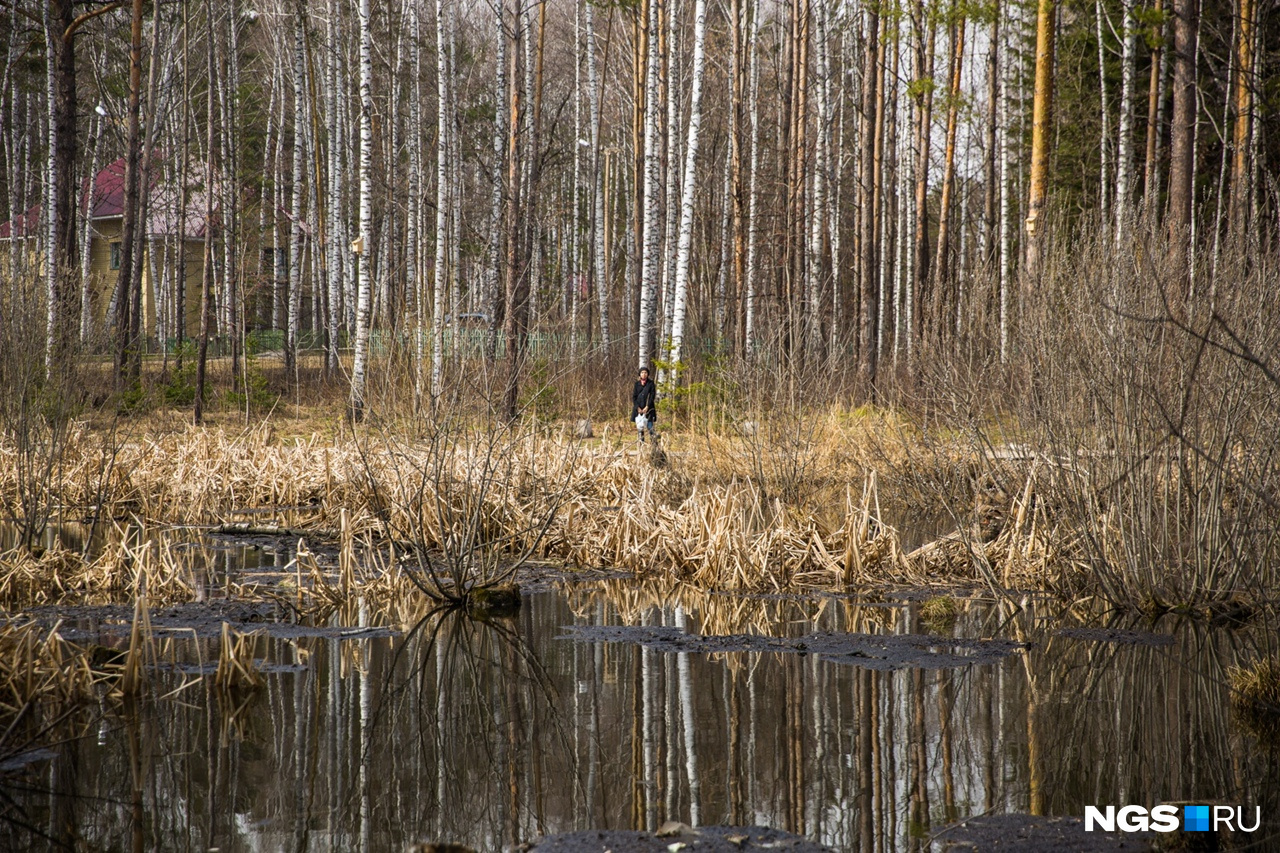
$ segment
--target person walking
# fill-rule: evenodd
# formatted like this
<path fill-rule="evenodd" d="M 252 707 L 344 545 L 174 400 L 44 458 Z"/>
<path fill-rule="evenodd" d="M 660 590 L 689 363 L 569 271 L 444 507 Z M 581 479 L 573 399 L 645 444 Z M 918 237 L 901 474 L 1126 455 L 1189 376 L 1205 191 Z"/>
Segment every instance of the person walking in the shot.
<path fill-rule="evenodd" d="M 646 430 L 650 436 L 654 436 L 653 426 L 656 419 L 656 389 L 655 384 L 650 377 L 650 371 L 646 366 L 639 369 L 638 377 L 633 387 L 632 398 L 633 403 L 632 420 L 637 429 L 639 442 L 644 442 Z"/>

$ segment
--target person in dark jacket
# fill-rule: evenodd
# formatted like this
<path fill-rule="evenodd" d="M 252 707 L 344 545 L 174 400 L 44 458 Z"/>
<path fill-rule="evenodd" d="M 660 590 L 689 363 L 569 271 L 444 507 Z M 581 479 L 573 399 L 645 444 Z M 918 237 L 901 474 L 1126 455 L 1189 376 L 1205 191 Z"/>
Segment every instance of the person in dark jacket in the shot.
<path fill-rule="evenodd" d="M 652 437 L 654 423 L 656 419 L 656 387 L 650 376 L 650 370 L 646 367 L 642 367 L 639 372 L 638 378 L 634 385 L 632 395 L 633 406 L 632 413 L 632 422 L 636 424 L 638 433 L 639 441 L 643 442 L 646 430 Z M 638 418 L 643 415 L 645 419 L 642 426 Z"/>

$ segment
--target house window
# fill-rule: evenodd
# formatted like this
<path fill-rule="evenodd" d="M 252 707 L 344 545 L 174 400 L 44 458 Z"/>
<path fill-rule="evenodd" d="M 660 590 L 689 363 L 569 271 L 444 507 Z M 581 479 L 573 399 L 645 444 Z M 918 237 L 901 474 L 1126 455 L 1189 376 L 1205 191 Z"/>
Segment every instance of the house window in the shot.
<path fill-rule="evenodd" d="M 288 279 L 288 266 L 289 258 L 287 249 L 279 248 L 263 248 L 262 253 L 262 269 L 269 275 L 278 280 Z"/>
<path fill-rule="evenodd" d="M 112 242 L 110 245 L 110 259 L 109 268 L 112 270 L 120 270 L 121 258 L 122 242 Z"/>

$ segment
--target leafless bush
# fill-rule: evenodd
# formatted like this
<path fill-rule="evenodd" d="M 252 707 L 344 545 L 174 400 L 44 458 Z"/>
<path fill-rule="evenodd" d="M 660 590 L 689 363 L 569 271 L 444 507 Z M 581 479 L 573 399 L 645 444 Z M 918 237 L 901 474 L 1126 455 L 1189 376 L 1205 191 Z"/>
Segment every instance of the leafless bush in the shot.
<path fill-rule="evenodd" d="M 365 501 L 392 539 L 408 548 L 406 559 L 415 583 L 432 598 L 466 603 L 477 591 L 508 583 L 522 564 L 539 551 L 561 508 L 570 497 L 577 455 L 572 444 L 547 453 L 551 443 L 531 421 L 486 421 L 476 424 L 442 415 L 418 420 L 408 429 L 388 424 L 375 426 L 359 438 Z"/>
<path fill-rule="evenodd" d="M 1096 237 L 1075 242 L 1060 240 L 1044 278 L 1028 296 L 1018 335 L 1018 357 L 1011 371 L 1009 409 L 1018 430 L 1037 451 L 1025 464 L 1035 467 L 1037 496 L 1073 533 L 1075 553 L 1107 599 L 1157 610 L 1214 608 L 1240 596 L 1263 601 L 1277 589 L 1276 559 L 1280 536 L 1280 471 L 1274 434 L 1280 411 L 1280 380 L 1264 356 L 1280 346 L 1280 309 L 1267 282 L 1274 280 L 1274 259 L 1241 247 L 1221 259 L 1216 280 L 1199 271 L 1187 282 L 1175 249 L 1157 233 L 1138 233 L 1131 245 L 1116 249 L 1101 228 Z"/>
<path fill-rule="evenodd" d="M 11 300 L 0 327 L 0 443 L 0 465 L 10 470 L 14 487 L 4 513 L 16 527 L 18 542 L 31 547 L 41 537 L 59 505 L 50 485 L 58 478 L 72 428 L 72 419 L 78 405 L 74 364 L 71 358 L 63 358 L 49 371 L 45 366 L 44 332 L 38 299 Z"/>

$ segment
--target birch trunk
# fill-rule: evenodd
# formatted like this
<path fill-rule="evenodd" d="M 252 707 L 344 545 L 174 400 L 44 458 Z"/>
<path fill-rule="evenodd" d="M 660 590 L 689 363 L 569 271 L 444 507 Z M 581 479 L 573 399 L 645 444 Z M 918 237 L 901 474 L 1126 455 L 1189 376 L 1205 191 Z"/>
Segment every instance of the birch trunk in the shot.
<path fill-rule="evenodd" d="M 702 121 L 701 106 L 705 58 L 706 12 L 706 0 L 695 0 L 694 40 L 691 75 L 691 95 L 689 115 L 688 136 L 685 148 L 685 162 L 682 185 L 680 219 L 676 266 L 670 358 L 671 372 L 670 383 L 673 389 L 679 382 L 687 305 L 695 186 L 697 182 L 696 162 Z"/>
<path fill-rule="evenodd" d="M 658 23 L 658 0 L 648 0 L 647 61 L 645 76 L 643 184 L 643 209 L 642 254 L 640 278 L 640 300 L 638 326 L 638 362 L 641 367 L 648 366 L 655 350 L 657 326 L 657 301 L 660 272 L 661 230 L 661 211 L 658 202 L 659 166 L 659 147 L 657 113 L 659 108 L 658 87 L 659 56 L 657 35 Z"/>
<path fill-rule="evenodd" d="M 878 281 L 876 275 L 876 253 L 875 228 L 878 211 L 874 209 L 876 180 L 875 162 L 877 85 L 877 59 L 879 55 L 880 18 L 878 4 L 867 6 L 866 33 L 863 50 L 860 156 L 860 196 L 862 200 L 859 240 L 860 272 L 860 303 L 858 353 L 858 372 L 860 391 L 869 400 L 875 400 L 878 374 L 879 306 Z"/>
<path fill-rule="evenodd" d="M 500 107 L 506 95 L 507 51 L 507 39 L 504 29 L 503 4 L 497 3 L 496 8 L 496 76 L 494 90 L 496 107 L 492 140 L 493 156 L 492 180 L 490 200 L 490 236 L 487 248 L 488 260 L 486 267 L 486 307 L 489 327 L 485 348 L 486 357 L 490 362 L 495 358 L 499 326 L 502 321 L 503 298 L 500 275 L 504 235 L 502 211 L 504 169 L 506 145 L 506 111 Z"/>
<path fill-rule="evenodd" d="M 328 305 L 326 341 L 326 371 L 329 376 L 336 376 L 340 366 L 340 332 L 343 316 L 344 259 L 348 250 L 345 239 L 345 219 L 342 215 L 342 197 L 341 152 L 345 144 L 341 123 L 338 116 L 340 92 L 343 88 L 338 61 L 338 49 L 327 50 L 327 83 L 325 97 L 327 124 L 330 129 L 328 152 L 328 227 L 326 245 L 328 276 Z M 339 43 L 336 23 L 338 6 L 335 0 L 327 23 L 328 43 L 334 47 Z M 418 0 L 410 0 L 416 8 Z"/>
<path fill-rule="evenodd" d="M 1111 172 L 1110 156 L 1111 132 L 1110 125 L 1111 117 L 1105 58 L 1104 15 L 1102 0 L 1095 0 L 1095 14 L 1099 84 L 1101 138 L 1099 147 L 1100 165 L 1100 182 L 1099 195 L 1101 219 L 1105 224 L 1111 222 L 1110 189 L 1109 179 Z"/>
<path fill-rule="evenodd" d="M 47 231 L 45 243 L 44 273 L 45 281 L 46 319 L 44 364 L 46 373 L 52 373 L 58 349 L 57 337 L 60 323 L 58 274 L 62 261 L 58 227 L 61 218 L 59 176 L 56 156 L 49 156 L 47 162 L 46 181 L 44 197 L 44 211 Z M 55 41 L 58 37 L 58 30 L 51 16 L 51 3 L 44 3 L 44 19 L 48 48 L 46 83 L 47 127 L 48 152 L 56 152 L 59 143 L 57 114 Z"/>
<path fill-rule="evenodd" d="M 409 44 L 409 61 L 411 70 L 409 131 L 408 135 L 409 157 L 408 198 L 406 242 L 406 296 L 411 301 L 414 317 L 412 355 L 412 365 L 414 389 L 414 411 L 420 413 L 424 398 L 424 371 L 425 299 L 422 291 L 420 238 L 419 229 L 421 214 L 420 205 L 422 190 L 421 182 L 422 156 L 421 112 L 422 86 L 420 0 L 406 0 L 410 25 Z"/>
<path fill-rule="evenodd" d="M 372 67 L 372 40 L 370 14 L 370 0 L 358 0 L 360 81 L 359 228 L 356 279 L 357 296 L 354 333 L 355 337 L 350 400 L 353 420 L 362 420 L 365 403 L 366 377 L 369 353 L 371 285 L 367 257 L 372 235 Z"/>
<path fill-rule="evenodd" d="M 747 223 L 747 255 L 745 269 L 745 305 L 743 354 L 748 363 L 755 359 L 757 281 L 757 255 L 759 239 L 758 190 L 760 135 L 759 97 L 760 63 L 759 59 L 761 30 L 759 9 L 755 2 L 751 2 L 750 9 L 752 20 L 749 67 L 750 71 L 749 95 L 750 153 Z"/>
<path fill-rule="evenodd" d="M 285 351 L 285 371 L 289 381 L 297 382 L 299 335 L 301 318 L 302 274 L 304 235 L 302 226 L 303 212 L 303 165 L 305 160 L 304 49 L 305 6 L 300 2 L 295 5 L 295 34 L 293 73 L 293 151 L 291 184 L 288 306 Z"/>
<path fill-rule="evenodd" d="M 444 0 L 436 0 L 437 80 L 437 144 L 435 246 L 433 271 L 432 362 L 431 389 L 433 407 L 437 405 L 443 386 L 445 300 L 448 286 L 448 186 L 452 104 L 450 100 L 447 45 L 449 30 Z"/>
<path fill-rule="evenodd" d="M 592 153 L 593 205 L 591 229 L 594 258 L 593 271 L 593 281 L 598 303 L 598 318 L 601 344 L 607 356 L 610 346 L 610 323 L 608 297 L 609 285 L 606 259 L 604 177 L 600 164 L 601 144 L 601 121 L 600 84 L 597 71 L 593 3 L 585 2 L 585 15 L 590 137 Z"/>
<path fill-rule="evenodd" d="M 999 343 L 1001 364 L 1007 364 L 1009 359 L 1010 329 L 1010 297 L 1009 276 L 1012 257 L 1011 248 L 1012 231 L 1011 227 L 1010 158 L 1011 160 L 1009 77 L 1011 65 L 1009 27 L 1005 27 L 1001 47 L 1001 82 L 999 102 L 999 156 L 1000 160 L 999 215 Z"/>
<path fill-rule="evenodd" d="M 1136 68 L 1137 34 L 1133 0 L 1123 0 L 1122 62 L 1121 95 L 1117 150 L 1117 165 L 1115 199 L 1115 241 L 1118 248 L 1121 244 L 1127 231 L 1131 214 L 1132 177 L 1134 170 L 1134 151 L 1133 126 Z"/>

